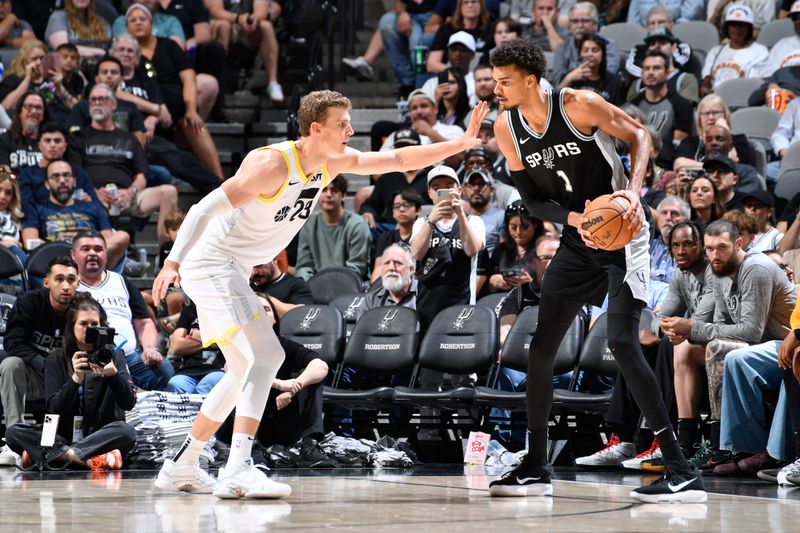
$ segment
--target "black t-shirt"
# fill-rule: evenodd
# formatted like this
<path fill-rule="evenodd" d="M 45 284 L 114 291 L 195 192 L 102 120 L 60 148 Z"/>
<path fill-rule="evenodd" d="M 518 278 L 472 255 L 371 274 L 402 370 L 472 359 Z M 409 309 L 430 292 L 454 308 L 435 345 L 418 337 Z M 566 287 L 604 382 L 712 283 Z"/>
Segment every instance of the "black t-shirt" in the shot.
<path fill-rule="evenodd" d="M 44 41 L 45 30 L 49 20 L 50 15 L 54 9 L 55 4 L 55 0 L 27 0 L 21 1 L 13 2 L 12 11 L 19 19 L 27 21 L 32 27 L 37 38 Z"/>
<path fill-rule="evenodd" d="M 295 277 L 284 273 L 280 277 L 273 281 L 260 285 L 251 284 L 251 287 L 258 292 L 263 292 L 272 297 L 282 302 L 297 305 L 313 305 L 314 303 L 310 287 L 302 278 Z"/>
<path fill-rule="evenodd" d="M 210 20 L 210 14 L 202 0 L 172 0 L 165 9 L 161 3 L 161 12 L 177 17 L 183 28 L 186 39 L 190 39 L 194 37 L 194 24 L 201 23 L 208 23 Z"/>
<path fill-rule="evenodd" d="M 225 363 L 224 356 L 218 347 L 214 347 L 202 348 L 202 345 L 198 343 L 199 350 L 195 354 L 176 357 L 174 363 L 175 373 L 189 376 L 198 377 L 223 368 Z M 189 333 L 193 329 L 199 329 L 199 325 L 195 303 L 190 303 L 183 308 L 176 324 L 176 328 L 183 328 Z"/>
<path fill-rule="evenodd" d="M 160 245 L 159 250 L 159 264 L 163 266 L 172 249 L 174 242 L 170 240 L 167 240 Z"/>
<path fill-rule="evenodd" d="M 37 166 L 43 155 L 38 151 L 37 140 L 24 137 L 18 139 L 13 137 L 10 131 L 0 133 L 0 164 L 6 165 L 15 170 L 21 167 L 30 166 Z"/>
<path fill-rule="evenodd" d="M 113 114 L 113 121 L 115 126 L 123 131 L 134 132 L 144 132 L 145 128 L 142 115 L 135 104 L 122 100 L 117 100 L 117 108 Z M 91 124 L 92 119 L 90 114 L 89 107 L 87 100 L 83 99 L 74 106 L 70 112 L 67 122 L 68 129 L 73 132 Z"/>
<path fill-rule="evenodd" d="M 15 302 L 8 316 L 4 341 L 4 348 L 8 355 L 21 358 L 27 365 L 36 370 L 43 372 L 47 354 L 51 351 L 62 346 L 66 314 L 60 315 L 55 312 L 50 303 L 49 290 L 45 288 L 29 291 L 22 294 Z"/>
<path fill-rule="evenodd" d="M 405 5 L 405 10 L 409 13 L 427 13 L 433 11 L 437 4 L 437 0 L 402 0 Z"/>
<path fill-rule="evenodd" d="M 410 236 L 406 239 L 402 239 L 398 229 L 394 229 L 389 231 L 385 231 L 379 235 L 376 241 L 374 257 L 376 258 L 380 258 L 386 249 L 393 244 L 401 242 L 406 244 L 410 244 Z"/>
<path fill-rule="evenodd" d="M 373 214 L 379 222 L 395 223 L 393 216 L 392 203 L 397 193 L 410 188 L 418 192 L 427 205 L 431 203 L 427 191 L 427 174 L 429 169 L 425 168 L 418 173 L 410 184 L 402 172 L 390 172 L 382 175 L 376 182 L 372 193 L 362 206 L 359 212 L 361 214 L 368 212 Z"/>
<path fill-rule="evenodd" d="M 131 133 L 116 129 L 112 131 L 101 131 L 88 126 L 81 129 L 74 137 L 76 151 L 82 158 L 81 166 L 85 169 L 92 179 L 95 188 L 103 187 L 109 183 L 114 183 L 123 188 L 130 188 L 137 174 L 146 174 L 148 169 L 146 157 L 141 145 L 137 139 Z"/>
<path fill-rule="evenodd" d="M 164 102 L 159 86 L 154 77 L 148 76 L 146 71 L 141 64 L 134 69 L 132 79 L 123 81 L 120 85 L 120 88 L 129 93 L 154 103 L 159 104 Z"/>
<path fill-rule="evenodd" d="M 572 84 L 570 88 L 581 90 L 588 90 L 601 95 L 604 99 L 613 104 L 618 104 L 620 96 L 619 93 L 620 83 L 618 75 L 607 75 L 604 79 L 596 80 L 582 80 Z"/>
<path fill-rule="evenodd" d="M 276 378 L 283 380 L 289 379 L 307 367 L 310 362 L 315 359 L 321 359 L 318 353 L 308 349 L 302 345 L 291 340 L 279 336 L 278 339 L 285 353 L 285 359 L 277 373 Z"/>
<path fill-rule="evenodd" d="M 152 58 L 149 60 L 156 74 L 156 80 L 165 103 L 169 107 L 174 121 L 184 116 L 183 107 L 182 84 L 179 73 L 191 68 L 188 57 L 176 42 L 171 39 L 159 37 Z M 142 56 L 143 62 L 148 60 Z"/>

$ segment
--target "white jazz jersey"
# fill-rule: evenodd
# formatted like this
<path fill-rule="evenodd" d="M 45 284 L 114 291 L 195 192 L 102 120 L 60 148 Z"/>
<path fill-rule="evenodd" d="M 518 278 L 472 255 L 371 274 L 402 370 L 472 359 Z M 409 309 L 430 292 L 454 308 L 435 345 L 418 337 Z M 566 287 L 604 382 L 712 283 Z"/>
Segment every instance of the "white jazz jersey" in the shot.
<path fill-rule="evenodd" d="M 248 272 L 253 266 L 270 262 L 287 246 L 311 215 L 323 188 L 328 185 L 330 178 L 326 164 L 312 175 L 307 175 L 301 167 L 294 141 L 286 141 L 257 149 L 276 151 L 282 155 L 288 169 L 287 175 L 279 191 L 271 198 L 259 196 L 227 214 L 218 216 L 210 221 L 201 239 L 192 249 L 183 264 L 190 268 L 195 261 L 202 261 L 212 255 L 222 254 L 231 257 Z"/>

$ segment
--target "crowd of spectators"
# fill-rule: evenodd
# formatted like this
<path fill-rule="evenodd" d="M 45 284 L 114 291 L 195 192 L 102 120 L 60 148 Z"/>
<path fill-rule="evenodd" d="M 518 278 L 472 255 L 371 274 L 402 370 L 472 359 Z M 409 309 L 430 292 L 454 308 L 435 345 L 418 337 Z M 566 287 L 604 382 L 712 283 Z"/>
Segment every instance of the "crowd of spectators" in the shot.
<path fill-rule="evenodd" d="M 347 69 L 364 81 L 374 79 L 376 59 L 385 52 L 407 114 L 372 125 L 372 147 L 382 150 L 440 142 L 461 136 L 477 101 L 489 102 L 491 111 L 480 128 L 481 146 L 429 168 L 373 176 L 369 187 L 354 192 L 344 176 L 332 176 L 292 249 L 252 271 L 252 287 L 264 297 L 264 310 L 278 321 L 291 310 L 314 302 L 306 282 L 326 268 L 347 268 L 368 286 L 357 315 L 375 307 L 398 305 L 416 309 L 423 334 L 441 310 L 497 293 L 501 343 L 525 308 L 536 306 L 548 264 L 558 252 L 560 226 L 532 216 L 520 199 L 494 136 L 494 120 L 503 107 L 494 97 L 489 52 L 510 39 L 531 39 L 548 52 L 548 71 L 540 83 L 546 90 L 588 90 L 621 107 L 649 130 L 653 143 L 643 196 L 651 231 L 651 276 L 647 306 L 656 321 L 641 326 L 640 339 L 671 410 L 681 447 L 695 465 L 721 475 L 779 476 L 774 470 L 793 463 L 780 479 L 800 475 L 800 356 L 796 355 L 800 324 L 793 273 L 798 257 L 800 189 L 792 199 L 774 195 L 783 159 L 799 138 L 800 104 L 788 103 L 764 154 L 757 142 L 734 129 L 731 106 L 715 90 L 732 78 L 761 77 L 765 83 L 750 96 L 751 106 L 771 105 L 775 90 L 794 95 L 800 88 L 796 50 L 800 33 L 800 2 L 675 1 L 585 2 L 546 0 L 396 0 L 360 57 L 342 59 Z M 19 50 L 0 87 L 7 132 L 0 134 L 0 201 L 4 244 L 23 258 L 30 241 L 71 240 L 73 260 L 52 263 L 42 289 L 21 295 L 11 313 L 0 372 L 0 395 L 9 423 L 19 422 L 26 400 L 65 394 L 63 383 L 48 380 L 45 358 L 66 345 L 75 290 L 88 291 L 104 310 L 97 322 L 110 324 L 125 341 L 122 359 L 105 375 L 118 406 L 126 403 L 121 381 L 144 389 L 207 393 L 224 371 L 224 359 L 214 346 L 203 346 L 193 305 L 176 289 L 165 302 L 152 302 L 121 275 L 127 241 L 115 220 L 159 212 L 158 243 L 169 247 L 177 194 L 169 176 L 184 178 L 205 193 L 223 174 L 204 123 L 226 88 L 218 63 L 237 41 L 258 48 L 267 72 L 269 98 L 281 101 L 274 22 L 280 14 L 280 2 L 257 0 L 246 13 L 239 2 L 135 3 L 110 24 L 97 17 L 94 0 L 67 0 L 64 11 L 25 26 L 17 18 L 3 44 Z M 258 433 L 265 442 L 291 443 L 321 434 L 321 385 L 333 372 L 314 352 L 286 344 L 287 358 L 265 416 L 288 428 L 285 435 Z M 618 466 L 657 471 L 664 468 L 657 447 L 635 449 L 638 414 L 619 375 L 607 417 L 608 445 L 576 461 L 579 466 Z M 675 36 L 685 21 L 708 21 L 720 35 L 718 45 L 698 51 Z M 646 37 L 631 50 L 623 49 L 600 30 L 615 21 L 642 25 Z M 777 16 L 792 19 L 796 33 L 768 48 L 756 41 L 762 27 Z M 475 384 L 475 377 L 423 372 L 419 383 L 430 388 Z M 48 331 L 14 331 L 34 305 L 46 308 L 54 324 L 37 324 Z M 377 386 L 377 376 L 345 368 L 342 383 L 352 387 Z M 517 391 L 525 389 L 525 373 L 502 369 L 497 387 Z M 6 457 L 31 435 L 12 432 Z M 556 386 L 580 383 L 584 376 L 554 376 Z M 769 425 L 764 395 L 778 398 Z M 586 308 L 587 325 L 597 320 L 604 308 Z M 86 459 L 65 448 L 63 459 L 83 465 Z M 617 142 L 617 156 L 627 165 L 629 147 Z M 126 449 L 124 426 L 110 434 Z"/>

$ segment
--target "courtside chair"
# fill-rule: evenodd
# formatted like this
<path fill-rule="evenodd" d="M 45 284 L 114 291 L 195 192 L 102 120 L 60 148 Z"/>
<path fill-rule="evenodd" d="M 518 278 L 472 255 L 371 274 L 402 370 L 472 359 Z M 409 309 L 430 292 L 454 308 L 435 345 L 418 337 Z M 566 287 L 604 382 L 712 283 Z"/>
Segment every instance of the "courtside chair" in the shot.
<path fill-rule="evenodd" d="M 359 275 L 352 270 L 345 267 L 332 267 L 323 269 L 314 274 L 308 281 L 315 304 L 328 304 L 336 297 L 343 294 L 358 293 L 363 293 L 363 283 Z"/>
<path fill-rule="evenodd" d="M 0 246 L 0 279 L 5 280 L 12 278 L 14 276 L 19 275 L 22 280 L 21 290 L 24 291 L 28 289 L 28 280 L 26 270 L 18 256 L 6 247 L 4 246 Z"/>
<path fill-rule="evenodd" d="M 346 337 L 349 338 L 357 322 L 357 310 L 363 302 L 365 297 L 365 293 L 351 293 L 349 294 L 343 294 L 334 298 L 328 305 L 337 309 L 341 312 L 345 320 L 346 326 Z"/>
<path fill-rule="evenodd" d="M 328 365 L 330 370 L 330 375 L 334 374 L 341 360 L 344 349 L 346 330 L 345 320 L 338 309 L 325 305 L 307 305 L 293 308 L 280 319 L 280 335 L 302 345 L 308 349 L 317 352 Z"/>
<path fill-rule="evenodd" d="M 70 257 L 71 245 L 64 242 L 49 242 L 41 245 L 29 253 L 29 256 L 26 268 L 29 282 L 29 288 L 38 288 L 42 287 L 44 277 L 49 263 L 55 258 L 61 256 Z"/>

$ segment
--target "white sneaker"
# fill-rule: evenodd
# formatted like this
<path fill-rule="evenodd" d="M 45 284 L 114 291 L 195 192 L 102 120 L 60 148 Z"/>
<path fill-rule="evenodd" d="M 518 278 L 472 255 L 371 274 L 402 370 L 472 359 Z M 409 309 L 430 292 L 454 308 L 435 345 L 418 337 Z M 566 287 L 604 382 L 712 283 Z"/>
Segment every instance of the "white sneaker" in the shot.
<path fill-rule="evenodd" d="M 620 466 L 624 460 L 633 458 L 636 453 L 635 447 L 633 443 L 625 442 L 620 442 L 617 436 L 612 436 L 605 448 L 591 455 L 578 458 L 574 461 L 578 466 L 607 467 Z"/>
<path fill-rule="evenodd" d="M 784 486 L 796 486 L 795 484 L 787 479 L 787 475 L 793 474 L 796 476 L 800 475 L 800 458 L 795 461 L 787 465 L 780 470 L 777 476 L 777 481 L 779 485 Z"/>
<path fill-rule="evenodd" d="M 174 461 L 167 459 L 158 474 L 155 484 L 156 487 L 162 490 L 171 492 L 178 491 L 200 494 L 211 494 L 216 484 L 216 480 L 204 470 L 197 465 L 190 465 L 176 464 Z"/>
<path fill-rule="evenodd" d="M 15 466 L 20 459 L 20 456 L 12 450 L 10 448 L 8 445 L 4 445 L 0 450 L 0 466 Z"/>
<path fill-rule="evenodd" d="M 662 456 L 660 448 L 656 440 L 654 440 L 650 448 L 639 454 L 635 457 L 622 462 L 622 467 L 628 469 L 641 470 L 641 462 L 648 461 L 658 458 Z"/>
<path fill-rule="evenodd" d="M 291 494 L 291 486 L 271 480 L 266 475 L 259 467 L 252 464 L 252 460 L 248 459 L 236 465 L 229 465 L 225 468 L 220 468 L 219 477 L 213 491 L 214 496 L 225 499 L 247 498 L 252 499 L 275 499 L 287 497 Z"/>
<path fill-rule="evenodd" d="M 284 102 L 284 94 L 280 85 L 277 81 L 271 81 L 268 85 L 267 90 L 269 98 L 274 102 L 279 103 Z"/>
<path fill-rule="evenodd" d="M 346 57 L 342 58 L 342 63 L 362 81 L 372 81 L 374 74 L 374 69 L 366 60 L 362 55 L 356 58 L 348 58 Z"/>

